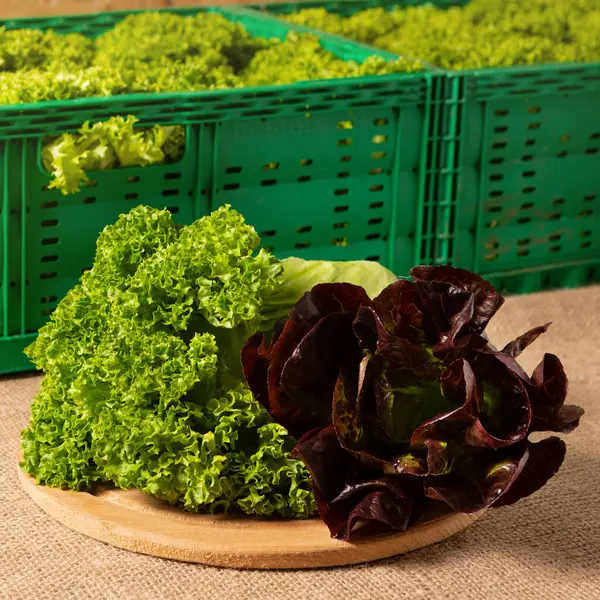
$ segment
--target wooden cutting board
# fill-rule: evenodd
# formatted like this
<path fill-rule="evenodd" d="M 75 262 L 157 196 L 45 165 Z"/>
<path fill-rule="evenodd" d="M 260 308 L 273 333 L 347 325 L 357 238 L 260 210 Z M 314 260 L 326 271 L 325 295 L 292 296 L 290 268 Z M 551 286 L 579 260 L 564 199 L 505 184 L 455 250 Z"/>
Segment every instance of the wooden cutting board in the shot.
<path fill-rule="evenodd" d="M 342 542 L 331 538 L 327 528 L 319 519 L 299 520 L 272 520 L 238 516 L 214 516 L 188 513 L 135 490 L 126 491 L 112 488 L 101 488 L 93 493 L 68 491 L 37 485 L 33 479 L 18 468 L 19 477 L 25 491 L 46 513 L 73 530 L 119 548 L 165 558 L 224 567 L 267 569 L 295 569 L 338 566 L 365 562 L 397 555 L 441 541 L 469 526 L 481 514 L 471 515 L 449 513 L 427 516 L 404 533 L 361 539 L 351 543 Z"/>

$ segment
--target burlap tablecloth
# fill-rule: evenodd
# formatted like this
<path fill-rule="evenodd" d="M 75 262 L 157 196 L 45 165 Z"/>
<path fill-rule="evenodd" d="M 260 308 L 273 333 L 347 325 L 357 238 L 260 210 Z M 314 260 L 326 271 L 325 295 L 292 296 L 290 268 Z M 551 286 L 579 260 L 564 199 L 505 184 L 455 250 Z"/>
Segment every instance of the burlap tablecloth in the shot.
<path fill-rule="evenodd" d="M 119 550 L 70 531 L 44 514 L 20 489 L 14 469 L 19 433 L 28 420 L 29 404 L 41 380 L 36 376 L 0 379 L 0 598 L 9 600 L 89 598 L 93 600 L 128 599 L 320 599 L 358 600 L 371 599 L 518 600 L 522 599 L 583 600 L 600 599 L 600 287 L 511 298 L 488 330 L 498 346 L 532 326 L 554 320 L 550 331 L 522 356 L 522 362 L 529 371 L 537 364 L 546 350 L 558 353 L 564 361 L 570 380 L 570 402 L 583 406 L 587 412 L 579 429 L 568 436 L 568 451 L 562 470 L 542 491 L 512 507 L 490 511 L 474 525 L 445 542 L 398 558 L 363 566 L 322 570 L 277 572 L 239 571 L 172 562 Z"/>
<path fill-rule="evenodd" d="M 32 17 L 44 17 L 60 15 L 75 15 L 89 13 L 100 13 L 109 11 L 134 10 L 147 10 L 194 6 L 205 6 L 259 3 L 254 0 L 0 0 L 0 19 L 6 19 Z"/>

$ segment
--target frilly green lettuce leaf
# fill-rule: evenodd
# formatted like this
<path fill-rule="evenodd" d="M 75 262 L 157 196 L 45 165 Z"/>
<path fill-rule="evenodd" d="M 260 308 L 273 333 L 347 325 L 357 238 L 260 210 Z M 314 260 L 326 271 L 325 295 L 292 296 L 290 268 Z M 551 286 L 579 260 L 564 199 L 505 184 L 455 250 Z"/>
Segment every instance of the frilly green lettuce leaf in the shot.
<path fill-rule="evenodd" d="M 243 25 L 228 20 L 223 15 L 207 12 L 201 12 L 194 16 L 182 16 L 172 13 L 147 12 L 130 15 L 97 38 L 95 64 L 108 64 L 126 67 L 139 61 L 149 63 L 166 59 L 172 62 L 180 62 L 191 56 L 200 56 L 211 49 L 225 56 L 235 49 L 252 48 L 255 42 Z"/>
<path fill-rule="evenodd" d="M 52 377 L 47 377 L 42 380 L 41 388 L 32 406 L 32 413 L 29 426 L 22 434 L 21 442 L 23 458 L 22 466 L 26 472 L 34 476 L 38 482 L 52 486 L 77 490 L 87 488 L 97 481 L 102 481 L 104 477 L 94 461 L 90 441 L 93 421 L 90 414 L 69 400 L 69 381 L 60 377 L 58 373 Z"/>
<path fill-rule="evenodd" d="M 103 67 L 93 66 L 69 70 L 62 64 L 59 68 L 48 70 L 42 68 L 13 72 L 0 72 L 0 104 L 15 104 L 39 102 L 49 100 L 61 100 L 96 96 L 101 97 L 122 94 L 128 92 L 128 86 L 123 77 L 121 72 L 112 67 Z"/>
<path fill-rule="evenodd" d="M 290 32 L 284 41 L 256 53 L 241 74 L 246 86 L 257 86 L 279 84 L 287 84 L 299 81 L 318 79 L 327 79 L 419 71 L 423 69 L 421 62 L 402 59 L 388 61 L 378 56 L 370 56 L 362 63 L 350 60 L 345 61 L 327 50 L 322 46 L 318 37 L 309 33 L 300 34 L 296 32 Z M 281 68 L 281 65 L 288 65 L 288 68 Z"/>
<path fill-rule="evenodd" d="M 278 260 L 263 249 L 253 254 L 260 240 L 254 229 L 245 224 L 242 215 L 223 206 L 214 212 L 210 218 L 201 219 L 182 229 L 177 241 L 159 250 L 139 267 L 132 279 L 128 290 L 119 300 L 126 306 L 127 316 L 135 316 L 182 331 L 187 329 L 192 316 L 202 316 L 211 326 L 231 329 L 243 323 L 259 324 L 264 300 L 278 288 L 281 266 Z"/>
<path fill-rule="evenodd" d="M 87 183 L 89 179 L 81 165 L 87 161 L 89 152 L 78 145 L 73 135 L 66 133 L 59 138 L 48 143 L 42 148 L 42 163 L 47 170 L 52 173 L 53 178 L 48 187 L 52 189 L 60 189 L 64 195 L 79 191 L 81 184 Z M 111 165 L 114 161 L 108 160 L 107 166 Z"/>

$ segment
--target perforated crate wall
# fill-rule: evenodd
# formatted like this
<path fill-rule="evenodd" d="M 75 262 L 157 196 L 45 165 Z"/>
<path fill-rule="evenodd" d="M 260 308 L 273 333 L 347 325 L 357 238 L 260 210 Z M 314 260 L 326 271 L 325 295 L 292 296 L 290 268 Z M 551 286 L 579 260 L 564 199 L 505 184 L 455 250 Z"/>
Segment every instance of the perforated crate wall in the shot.
<path fill-rule="evenodd" d="M 419 200 L 421 145 L 415 142 L 422 136 L 424 113 L 412 99 L 401 108 L 366 108 L 283 119 L 226 122 L 218 125 L 215 133 L 216 153 L 213 187 L 213 208 L 227 202 L 240 211 L 257 229 L 263 239 L 263 244 L 280 256 L 296 255 L 304 258 L 377 260 L 402 274 L 407 273 L 415 259 L 415 238 Z"/>
<path fill-rule="evenodd" d="M 597 280 L 600 260 L 600 76 L 600 64 L 493 69 L 446 76 L 444 128 L 439 192 L 437 256 L 450 256 L 452 264 L 472 269 L 493 279 L 508 291 L 531 291 L 548 287 L 574 286 Z"/>

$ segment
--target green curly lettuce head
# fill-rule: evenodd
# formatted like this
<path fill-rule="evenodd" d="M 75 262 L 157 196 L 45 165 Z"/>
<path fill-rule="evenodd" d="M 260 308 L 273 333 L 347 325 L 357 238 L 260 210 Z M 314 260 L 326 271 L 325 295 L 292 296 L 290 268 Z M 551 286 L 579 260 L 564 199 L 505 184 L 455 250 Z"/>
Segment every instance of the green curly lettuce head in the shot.
<path fill-rule="evenodd" d="M 94 266 L 62 301 L 27 353 L 45 374 L 42 388 L 33 405 L 31 422 L 22 437 L 23 468 L 41 483 L 72 489 L 84 489 L 96 482 L 109 482 L 124 489 L 135 488 L 191 511 L 236 510 L 257 515 L 310 516 L 315 510 L 310 477 L 303 464 L 289 455 L 294 443 L 283 427 L 273 423 L 242 381 L 238 355 L 243 341 L 260 327 L 262 305 L 281 283 L 281 264 L 265 251 L 255 252 L 260 238 L 238 213 L 225 207 L 185 228 L 172 222 L 169 211 L 140 206 L 105 229 L 98 239 Z"/>
<path fill-rule="evenodd" d="M 181 16 L 172 13 L 158 12 L 146 12 L 131 15 L 97 38 L 94 63 L 98 65 L 118 65 L 120 69 L 130 70 L 143 68 L 144 64 L 165 67 L 193 60 L 202 61 L 212 68 L 229 64 L 236 71 L 244 66 L 255 52 L 269 43 L 264 39 L 252 37 L 242 24 L 231 21 L 221 14 L 202 11 L 194 16 Z"/>
<path fill-rule="evenodd" d="M 328 12 L 324 7 L 312 7 L 299 10 L 290 14 L 286 14 L 281 17 L 287 21 L 298 25 L 328 32 L 337 35 L 343 35 L 344 23 L 347 21 L 342 16 L 335 13 Z"/>
<path fill-rule="evenodd" d="M 240 364 L 240 349 L 249 337 L 287 315 L 300 297 L 318 283 L 345 281 L 362 285 L 375 296 L 396 277 L 382 266 L 370 261 L 338 262 L 312 261 L 290 258 L 280 261 L 264 250 L 258 250 L 260 239 L 239 213 L 226 206 L 186 227 L 173 222 L 169 211 L 139 206 L 105 228 L 98 238 L 94 265 L 63 299 L 26 353 L 45 374 L 41 390 L 33 404 L 30 425 L 22 434 L 23 469 L 43 484 L 78 490 L 103 481 L 125 489 L 134 488 L 191 511 L 237 510 L 250 514 L 307 517 L 316 511 L 311 479 L 303 463 L 290 456 L 295 443 L 284 428 L 273 421 L 247 388 Z"/>

